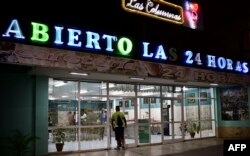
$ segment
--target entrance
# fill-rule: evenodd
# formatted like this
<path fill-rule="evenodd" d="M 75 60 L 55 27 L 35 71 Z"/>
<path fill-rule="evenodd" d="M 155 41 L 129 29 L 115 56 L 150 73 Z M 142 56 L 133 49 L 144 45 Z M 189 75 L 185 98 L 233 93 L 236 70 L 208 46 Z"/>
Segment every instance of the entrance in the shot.
<path fill-rule="evenodd" d="M 162 142 L 162 138 L 161 136 L 162 132 L 161 120 L 160 98 L 152 97 L 145 97 L 141 98 L 138 98 L 139 103 L 138 108 L 138 144 L 149 144 L 160 143 Z"/>
<path fill-rule="evenodd" d="M 127 126 L 124 131 L 125 143 L 127 147 L 135 147 L 136 145 L 137 139 L 136 130 L 136 126 L 137 124 L 135 119 L 136 105 L 137 105 L 136 98 L 132 97 L 110 97 L 110 117 L 115 112 L 115 108 L 116 106 L 120 106 L 120 111 L 124 113 L 127 122 Z M 111 148 L 115 148 L 117 145 L 117 143 L 115 139 L 115 135 L 113 130 L 112 129 L 111 124 L 110 126 L 110 131 L 111 129 L 110 136 L 110 144 Z"/>
<path fill-rule="evenodd" d="M 166 142 L 171 142 L 182 141 L 184 140 L 184 136 L 182 130 L 183 111 L 182 102 L 175 98 L 164 98 L 163 101 L 162 109 L 163 127 L 163 141 Z"/>
<path fill-rule="evenodd" d="M 115 111 L 115 107 L 119 105 L 127 120 L 127 126 L 125 129 L 125 140 L 127 147 L 134 147 L 138 145 L 183 141 L 185 139 L 192 139 L 189 134 L 189 121 L 198 125 L 199 131 L 194 138 L 209 137 L 215 136 L 215 121 L 214 108 L 216 101 L 213 88 L 185 88 L 181 86 L 142 85 L 140 84 L 125 84 L 102 82 L 87 82 L 73 81 L 57 80 L 49 79 L 48 129 L 49 134 L 48 141 L 48 152 L 56 152 L 55 139 L 53 135 L 53 131 L 60 129 L 65 134 L 63 151 L 93 150 L 100 149 L 107 149 L 116 147 L 116 141 L 111 126 L 110 120 L 112 115 Z"/>

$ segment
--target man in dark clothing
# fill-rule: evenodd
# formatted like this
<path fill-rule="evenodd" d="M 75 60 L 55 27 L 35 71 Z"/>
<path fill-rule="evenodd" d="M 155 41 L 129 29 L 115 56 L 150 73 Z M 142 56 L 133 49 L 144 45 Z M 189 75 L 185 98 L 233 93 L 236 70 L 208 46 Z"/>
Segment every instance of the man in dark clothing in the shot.
<path fill-rule="evenodd" d="M 111 121 L 112 125 L 113 131 L 115 131 L 115 136 L 117 143 L 117 148 L 115 149 L 119 150 L 121 146 L 124 150 L 125 148 L 125 142 L 124 133 L 124 129 L 127 125 L 125 116 L 123 112 L 120 112 L 120 107 L 118 106 L 116 106 L 116 112 L 112 114 L 112 123 Z"/>

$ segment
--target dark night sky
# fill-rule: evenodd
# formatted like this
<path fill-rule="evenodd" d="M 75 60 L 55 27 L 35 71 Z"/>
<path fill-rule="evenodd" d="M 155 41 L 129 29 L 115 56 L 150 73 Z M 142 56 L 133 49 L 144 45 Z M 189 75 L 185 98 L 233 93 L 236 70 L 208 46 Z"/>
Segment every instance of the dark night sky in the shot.
<path fill-rule="evenodd" d="M 245 51 L 249 51 L 249 48 L 244 48 L 244 41 L 247 41 L 244 38 L 245 35 L 250 32 L 250 6 L 249 2 L 244 0 L 234 1 L 219 0 L 218 2 L 206 1 L 204 5 L 204 12 L 205 32 L 209 39 L 213 44 L 214 49 L 222 50 L 229 54 L 234 56 L 235 53 L 239 54 Z M 250 46 L 250 41 L 248 36 L 248 42 Z"/>
<path fill-rule="evenodd" d="M 247 0 L 240 0 L 236 1 L 228 0 L 196 0 L 202 5 L 204 26 L 204 31 L 194 31 L 194 30 L 173 24 L 145 17 L 140 16 L 126 12 L 121 7 L 121 0 L 97 0 L 79 1 L 71 1 L 66 3 L 61 1 L 58 3 L 53 4 L 47 3 L 35 4 L 28 6 L 28 15 L 22 7 L 16 8 L 16 12 L 8 12 L 8 14 L 18 15 L 27 18 L 38 19 L 47 22 L 66 24 L 70 26 L 74 26 L 89 29 L 98 29 L 98 31 L 117 33 L 124 35 L 132 36 L 143 39 L 152 38 L 160 42 L 167 43 L 174 46 L 203 50 L 209 53 L 223 53 L 223 55 L 230 55 L 234 56 L 234 53 L 238 53 L 244 49 L 242 44 L 244 34 L 250 31 L 250 12 L 249 14 L 250 6 Z M 6 16 L 6 11 L 1 10 L 1 16 Z"/>

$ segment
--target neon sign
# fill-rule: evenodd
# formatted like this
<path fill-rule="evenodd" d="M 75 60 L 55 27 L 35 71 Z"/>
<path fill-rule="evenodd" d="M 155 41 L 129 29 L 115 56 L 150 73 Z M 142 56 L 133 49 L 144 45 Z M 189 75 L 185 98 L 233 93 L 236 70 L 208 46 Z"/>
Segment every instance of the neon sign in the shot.
<path fill-rule="evenodd" d="M 192 29 L 197 29 L 198 25 L 198 23 L 200 20 L 199 9 L 199 5 L 196 3 L 188 1 L 184 1 L 184 13 L 185 21 L 186 25 Z"/>
<path fill-rule="evenodd" d="M 166 21 L 177 24 L 182 24 L 184 23 L 183 14 L 183 9 L 182 7 L 175 4 L 170 3 L 162 0 L 122 0 L 122 5 L 123 9 L 131 13 L 134 13 L 150 17 Z"/>
<path fill-rule="evenodd" d="M 203 20 L 201 10 L 201 6 L 197 3 L 193 1 L 197 1 L 195 0 L 183 0 L 182 4 L 179 2 L 172 2 L 175 0 L 172 0 L 170 3 L 169 0 L 121 0 L 122 2 L 122 8 L 127 12 L 141 15 L 156 19 L 165 21 L 176 24 L 181 25 L 188 27 L 192 29 L 201 30 L 203 30 Z"/>
<path fill-rule="evenodd" d="M 151 61 L 164 63 L 168 63 L 186 66 L 199 67 L 219 70 L 240 73 L 249 73 L 249 66 L 248 62 L 240 61 L 239 60 L 235 61 L 229 58 L 218 56 L 211 55 L 207 54 L 197 53 L 190 50 L 180 50 L 176 48 L 168 46 L 164 44 L 157 45 L 157 44 L 144 41 L 133 42 L 133 40 L 127 37 L 119 37 L 115 35 L 105 34 L 100 33 L 92 31 L 83 31 L 82 29 L 55 25 L 49 26 L 48 24 L 35 22 L 30 22 L 30 28 L 29 32 L 33 32 L 25 34 L 17 19 L 9 20 L 9 24 L 6 26 L 1 26 L 4 30 L 1 29 L 0 31 L 3 31 L 1 38 L 2 39 L 10 41 L 15 41 L 25 43 L 29 43 L 42 46 L 47 45 L 58 48 L 62 47 L 66 49 L 89 52 L 95 52 L 103 54 L 112 55 L 116 55 L 124 57 L 133 57 L 134 59 L 138 59 Z M 28 28 L 27 24 L 25 28 Z"/>

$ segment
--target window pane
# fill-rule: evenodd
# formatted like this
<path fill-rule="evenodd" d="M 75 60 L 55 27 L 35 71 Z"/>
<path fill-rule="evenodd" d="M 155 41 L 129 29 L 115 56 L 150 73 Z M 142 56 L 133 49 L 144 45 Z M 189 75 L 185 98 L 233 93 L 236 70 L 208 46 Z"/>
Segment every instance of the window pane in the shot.
<path fill-rule="evenodd" d="M 135 86 L 130 84 L 123 84 L 109 83 L 109 95 L 112 96 L 135 96 L 135 92 L 134 90 Z"/>
<path fill-rule="evenodd" d="M 150 85 L 138 85 L 137 89 L 138 95 L 139 96 L 147 96 L 160 97 L 160 86 Z"/>
<path fill-rule="evenodd" d="M 82 97 L 92 95 L 107 95 L 107 83 L 102 82 L 98 83 L 82 82 L 80 84 L 80 96 Z"/>
<path fill-rule="evenodd" d="M 107 120 L 107 100 L 106 98 L 98 97 L 86 97 L 82 99 L 81 98 L 80 105 L 80 117 L 81 125 L 96 125 L 105 124 Z"/>

